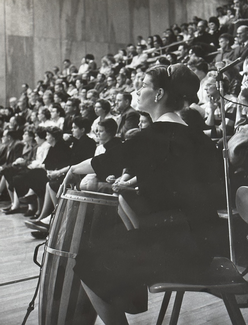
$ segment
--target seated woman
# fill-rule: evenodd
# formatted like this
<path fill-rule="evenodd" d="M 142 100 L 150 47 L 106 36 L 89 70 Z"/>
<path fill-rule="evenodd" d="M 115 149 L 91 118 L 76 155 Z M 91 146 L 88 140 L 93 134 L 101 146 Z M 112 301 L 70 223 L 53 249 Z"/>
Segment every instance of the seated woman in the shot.
<path fill-rule="evenodd" d="M 104 99 L 98 99 L 95 104 L 95 108 L 94 108 L 96 116 L 98 116 L 93 122 L 91 127 L 91 131 L 89 135 L 92 138 L 98 143 L 99 142 L 98 135 L 98 128 L 99 122 L 100 122 L 105 119 L 112 118 L 114 118 L 110 111 L 111 111 L 111 105 L 109 101 Z"/>
<path fill-rule="evenodd" d="M 106 179 L 107 181 L 108 182 L 113 184 L 112 187 L 114 191 L 114 192 L 118 192 L 124 187 L 134 187 L 137 183 L 137 177 L 132 175 L 125 169 L 123 172 L 122 176 L 116 179 L 115 180 L 115 176 L 111 175 Z M 140 116 L 139 121 L 139 129 L 129 129 L 125 135 L 125 141 L 132 138 L 135 134 L 141 130 L 146 128 L 152 125 L 153 122 L 151 117 L 149 113 L 143 111 L 139 111 Z"/>
<path fill-rule="evenodd" d="M 47 128 L 47 127 L 51 127 L 56 125 L 55 124 L 52 120 L 51 122 L 51 115 L 50 111 L 46 108 L 40 108 L 38 112 L 38 116 L 39 122 L 40 120 L 39 126 Z"/>
<path fill-rule="evenodd" d="M 38 211 L 41 211 L 42 203 L 45 193 L 46 188 L 46 184 L 50 179 L 50 183 L 53 184 L 57 188 L 60 186 L 57 183 L 59 179 L 62 182 L 64 175 L 57 173 L 56 178 L 52 171 L 61 169 L 69 165 L 71 157 L 71 150 L 67 144 L 63 139 L 63 132 L 60 128 L 56 127 L 50 127 L 46 129 L 46 139 L 50 146 L 49 150 L 46 157 L 41 166 L 37 167 L 39 168 L 30 169 L 28 174 L 25 180 L 27 186 L 37 195 L 38 199 Z"/>
<path fill-rule="evenodd" d="M 44 203 L 39 217 L 36 221 L 32 222 L 30 221 L 24 222 L 28 228 L 39 230 L 37 227 L 33 227 L 33 223 L 37 225 L 42 226 L 41 220 L 47 217 L 51 214 L 54 209 L 56 205 L 58 200 L 56 194 L 63 179 L 63 175 L 65 175 L 68 170 L 70 165 L 78 163 L 93 156 L 95 151 L 96 145 L 95 141 L 87 136 L 90 130 L 91 126 L 91 122 L 87 119 L 80 117 L 74 117 L 72 125 L 72 135 L 73 135 L 71 148 L 70 159 L 68 165 L 49 172 L 49 176 L 50 180 L 46 184 Z"/>
<path fill-rule="evenodd" d="M 46 129 L 38 126 L 35 130 L 35 139 L 37 147 L 36 148 L 36 153 L 34 158 L 29 165 L 27 163 L 27 168 L 21 173 L 19 173 L 13 177 L 13 186 L 17 195 L 14 198 L 13 207 L 18 209 L 19 205 L 19 200 L 21 204 L 22 203 L 28 204 L 28 209 L 24 215 L 25 216 L 34 216 L 36 207 L 37 206 L 36 197 L 34 194 L 34 192 L 29 189 L 29 183 L 27 182 L 29 171 L 36 168 L 43 168 L 43 162 L 45 159 L 50 148 L 50 144 L 46 140 Z M 25 197 L 22 196 L 25 194 Z"/>
<path fill-rule="evenodd" d="M 95 156 L 103 153 L 107 151 L 116 146 L 121 144 L 121 140 L 115 136 L 117 129 L 117 123 L 112 119 L 107 119 L 99 122 L 99 139 L 100 143 L 95 151 Z M 44 205 L 40 217 L 35 221 L 29 221 L 25 222 L 26 226 L 29 228 L 43 232 L 47 232 L 49 228 L 48 224 L 50 223 L 51 215 L 50 215 L 54 208 L 57 203 L 56 193 L 51 193 L 51 189 L 49 187 L 49 183 L 47 183 L 47 186 Z M 106 186 L 103 179 L 98 179 L 95 174 L 88 174 L 80 182 L 80 178 L 78 179 L 78 183 L 81 190 L 90 190 L 111 191 L 111 186 Z M 68 166 L 67 172 L 69 168 Z"/>
<path fill-rule="evenodd" d="M 104 153 L 108 151 L 114 147 L 121 144 L 121 139 L 117 137 L 115 137 L 117 130 L 118 126 L 115 120 L 111 118 L 100 121 L 98 124 L 98 134 L 99 144 L 97 148 L 96 149 L 94 156 L 97 156 Z M 103 182 L 105 182 L 105 179 L 99 179 L 96 174 L 87 174 L 82 180 L 80 183 L 80 190 L 98 190 L 98 191 L 102 189 Z M 107 186 L 109 191 L 113 192 L 109 189 L 112 188 Z M 105 187 L 107 190 L 106 186 Z"/>
<path fill-rule="evenodd" d="M 182 270 L 184 278 L 188 274 L 195 277 L 209 265 L 214 256 L 222 256 L 222 235 L 226 236 L 227 225 L 225 221 L 218 218 L 216 211 L 222 190 L 219 174 L 219 155 L 212 141 L 202 133 L 196 133 L 175 113 L 183 108 L 186 100 L 190 103 L 194 101 L 199 87 L 199 78 L 183 64 L 168 66 L 155 66 L 147 71 L 141 88 L 137 91 L 139 105 L 142 110 L 149 112 L 154 122 L 152 126 L 139 132 L 131 139 L 101 155 L 71 167 L 63 182 L 63 191 L 70 184 L 75 184 L 75 174 L 95 173 L 99 176 L 118 175 L 126 166 L 137 176 L 139 195 L 134 191 L 123 192 L 122 196 L 138 219 L 138 229 L 126 231 L 121 223 L 118 230 L 107 226 L 93 244 L 82 247 L 76 259 L 75 273 L 81 278 L 82 285 L 98 314 L 105 324 L 128 324 L 125 312 L 133 313 L 144 312 L 147 308 L 147 286 L 158 282 L 179 281 Z M 224 248 L 228 249 L 227 243 Z"/>

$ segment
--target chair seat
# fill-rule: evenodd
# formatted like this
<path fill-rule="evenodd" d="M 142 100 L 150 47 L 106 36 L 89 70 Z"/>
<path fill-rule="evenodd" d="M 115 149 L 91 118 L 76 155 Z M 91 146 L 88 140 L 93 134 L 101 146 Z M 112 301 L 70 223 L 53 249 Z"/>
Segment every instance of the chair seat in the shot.
<path fill-rule="evenodd" d="M 158 283 L 153 285 L 149 287 L 150 293 L 155 293 L 169 291 L 198 291 L 215 292 L 223 293 L 244 294 L 248 293 L 248 284 L 239 273 L 233 263 L 229 259 L 225 258 L 214 258 L 211 264 L 207 270 L 196 278 L 189 279 L 188 276 L 184 282 L 183 276 L 176 284 L 175 282 L 171 283 Z"/>
<path fill-rule="evenodd" d="M 180 274 L 180 278 L 177 282 L 159 283 L 153 285 L 149 287 L 151 293 L 165 292 L 156 324 L 157 325 L 162 325 L 167 308 L 173 291 L 177 292 L 176 293 L 174 304 L 169 325 L 177 325 L 184 294 L 186 291 L 203 292 L 207 292 L 222 298 L 225 305 L 231 321 L 233 325 L 247 325 L 239 308 L 236 298 L 248 293 L 248 284 L 239 273 L 233 263 L 226 258 L 214 258 L 208 269 L 196 276 L 187 274 L 184 280 L 184 276 Z"/>

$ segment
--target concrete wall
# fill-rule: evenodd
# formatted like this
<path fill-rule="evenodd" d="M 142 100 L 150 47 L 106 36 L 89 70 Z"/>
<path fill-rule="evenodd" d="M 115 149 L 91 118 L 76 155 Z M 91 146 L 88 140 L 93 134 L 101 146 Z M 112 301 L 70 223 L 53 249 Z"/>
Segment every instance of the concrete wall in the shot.
<path fill-rule="evenodd" d="M 22 83 L 28 83 L 32 89 L 38 80 L 43 78 L 44 71 L 51 70 L 54 65 L 61 67 L 63 59 L 68 58 L 79 68 L 81 58 L 87 53 L 93 53 L 96 57 L 98 64 L 103 55 L 109 53 L 116 53 L 118 49 L 124 47 L 130 42 L 135 42 L 137 35 L 141 35 L 146 39 L 148 35 L 161 34 L 163 30 L 175 22 L 180 23 L 191 20 L 194 15 L 205 18 L 215 14 L 215 8 L 221 3 L 226 3 L 222 0 L 135 0 L 0 0 L 0 14 L 2 18 L 0 22 L 0 105 L 7 105 L 8 99 L 13 96 L 19 96 Z"/>

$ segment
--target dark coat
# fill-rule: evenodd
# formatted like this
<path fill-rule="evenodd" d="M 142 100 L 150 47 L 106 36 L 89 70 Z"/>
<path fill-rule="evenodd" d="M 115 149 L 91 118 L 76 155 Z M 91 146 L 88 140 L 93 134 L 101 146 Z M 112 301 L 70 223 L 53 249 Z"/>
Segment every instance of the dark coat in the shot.
<path fill-rule="evenodd" d="M 74 165 L 94 156 L 94 153 L 96 148 L 96 144 L 94 140 L 90 138 L 86 135 L 84 135 L 78 140 L 74 138 L 72 139 L 72 143 L 70 155 L 70 163 L 67 165 Z M 49 181 L 49 184 L 53 191 L 56 192 L 58 191 L 59 187 L 62 182 L 64 178 L 63 174 L 62 176 L 56 179 Z"/>
<path fill-rule="evenodd" d="M 136 128 L 138 128 L 139 120 L 139 113 L 131 107 L 129 107 L 122 113 L 120 119 L 117 131 L 117 134 L 124 140 L 126 132 L 131 129 Z"/>
<path fill-rule="evenodd" d="M 10 165 L 18 158 L 22 156 L 22 152 L 24 144 L 24 143 L 18 140 L 14 140 L 12 144 L 8 146 L 6 157 L 6 161 L 3 167 Z"/>
<path fill-rule="evenodd" d="M 63 139 L 62 139 L 57 142 L 56 143 L 54 147 L 50 147 L 50 148 L 46 157 L 43 163 L 44 163 L 46 170 L 55 170 L 60 169 L 69 165 L 70 160 L 71 150 Z"/>
<path fill-rule="evenodd" d="M 244 52 L 244 51 L 248 51 L 248 45 L 244 46 L 243 46 L 240 45 L 235 48 L 234 49 L 232 59 L 233 61 L 241 57 Z M 242 71 L 243 67 L 243 60 L 242 62 L 236 65 L 236 68 L 240 71 Z"/>
<path fill-rule="evenodd" d="M 63 133 L 71 134 L 72 124 L 73 119 L 77 116 L 80 116 L 79 112 L 78 114 L 72 115 L 74 116 L 67 114 L 65 117 L 63 127 Z"/>
<path fill-rule="evenodd" d="M 85 160 L 94 156 L 94 154 L 96 147 L 96 142 L 92 139 L 90 138 L 86 135 L 84 135 L 78 140 L 74 138 L 73 139 L 71 150 L 70 165 L 74 165 L 79 163 Z"/>

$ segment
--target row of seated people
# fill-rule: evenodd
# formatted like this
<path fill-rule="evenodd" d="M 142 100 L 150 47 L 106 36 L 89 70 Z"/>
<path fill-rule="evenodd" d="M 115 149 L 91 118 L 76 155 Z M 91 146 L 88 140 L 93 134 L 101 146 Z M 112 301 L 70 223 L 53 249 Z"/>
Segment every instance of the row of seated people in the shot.
<path fill-rule="evenodd" d="M 36 124 L 31 121 L 24 125 L 56 126 L 61 128 L 63 132 L 63 138 L 67 141 L 70 137 L 72 123 L 72 119 L 76 116 L 81 116 L 89 118 L 92 123 L 91 129 L 89 136 L 97 141 L 98 126 L 98 122 L 106 118 L 114 118 L 117 122 L 118 126 L 117 130 L 118 136 L 124 139 L 124 135 L 127 129 L 137 127 L 138 121 L 138 114 L 132 107 L 135 103 L 135 91 L 132 96 L 128 93 L 117 93 L 114 102 L 114 106 L 109 100 L 101 99 L 90 100 L 93 105 L 89 105 L 89 100 L 80 102 L 78 98 L 69 97 L 66 102 L 63 109 L 60 103 L 52 102 L 48 109 L 42 106 L 38 109 L 38 119 L 39 123 Z M 199 103 L 196 99 L 194 104 L 191 104 L 191 108 L 199 112 L 197 119 L 198 127 L 204 129 L 205 133 L 215 140 L 221 143 L 223 128 L 221 120 L 220 105 L 220 95 L 216 85 L 216 80 L 217 74 L 216 70 L 209 70 L 209 66 L 204 60 L 192 59 L 187 64 L 190 69 L 198 76 L 201 81 L 200 89 L 198 93 Z M 247 88 L 241 86 L 241 80 L 235 77 L 239 73 L 233 68 L 234 72 L 229 70 L 225 75 L 224 81 L 225 99 L 226 122 L 227 132 L 228 136 L 232 136 L 236 131 L 240 129 L 240 126 L 247 123 L 247 111 L 246 107 L 247 101 Z M 31 112 L 30 116 L 34 116 L 36 112 L 35 107 L 32 111 L 29 107 L 28 109 L 21 111 L 14 116 L 10 118 L 8 126 L 20 132 L 14 125 L 11 120 L 17 120 L 24 117 L 27 110 Z M 141 71 L 136 73 L 136 84 L 140 87 L 142 83 L 144 72 Z M 50 94 L 45 92 L 44 99 Z M 54 116 L 50 120 L 50 115 Z M 56 120 L 59 122 L 57 125 Z M 66 115 L 64 119 L 63 115 Z"/>
<path fill-rule="evenodd" d="M 11 129 L 7 126 L 3 133 L 2 139 L 1 156 L 1 176 L 0 191 L 2 194 L 6 186 L 11 201 L 9 205 L 1 210 L 8 215 L 22 212 L 19 207 L 23 204 L 28 206 L 27 211 L 23 214 L 31 219 L 34 222 L 26 222 L 26 225 L 32 229 L 34 223 L 39 226 L 39 221 L 45 217 L 50 215 L 57 203 L 56 193 L 70 165 L 78 163 L 86 159 L 102 153 L 123 141 L 120 136 L 116 137 L 118 126 L 117 122 L 110 116 L 104 119 L 98 120 L 96 133 L 97 137 L 96 141 L 87 135 L 92 132 L 92 121 L 82 116 L 77 116 L 72 119 L 72 132 L 68 138 L 58 126 L 51 126 L 45 127 L 39 126 L 35 128 L 29 125 L 24 130 L 22 141 L 18 139 L 19 137 L 19 132 Z M 149 115 L 143 112 L 135 113 L 136 121 L 129 121 L 123 134 L 124 138 L 128 137 L 128 131 L 146 127 L 151 121 Z M 110 110 L 110 103 L 104 100 L 100 100 L 96 104 L 96 106 L 101 104 Z M 85 179 L 86 185 L 87 188 L 87 179 Z"/>

